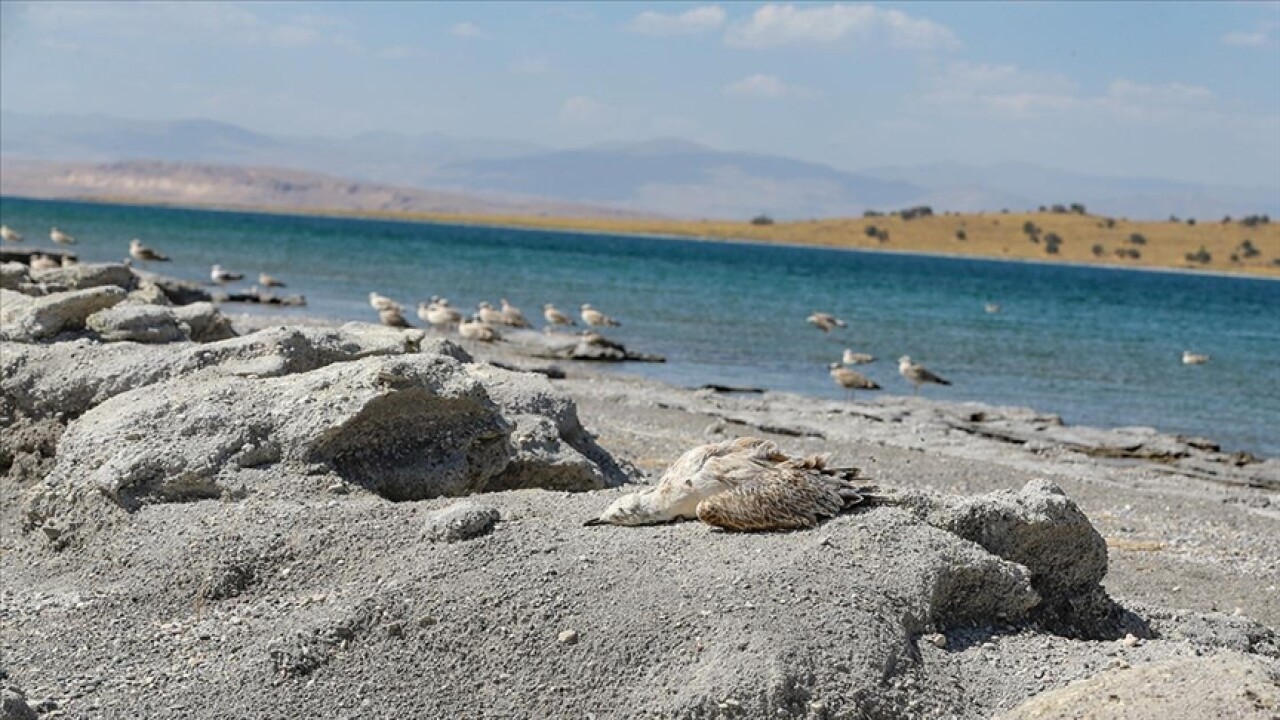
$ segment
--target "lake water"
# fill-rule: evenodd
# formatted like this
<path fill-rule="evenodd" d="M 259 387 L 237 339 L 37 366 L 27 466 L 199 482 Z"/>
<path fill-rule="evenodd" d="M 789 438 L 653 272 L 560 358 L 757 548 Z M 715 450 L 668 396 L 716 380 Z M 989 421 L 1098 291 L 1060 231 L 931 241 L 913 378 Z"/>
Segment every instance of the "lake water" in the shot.
<path fill-rule="evenodd" d="M 305 294 L 310 306 L 284 312 L 376 322 L 366 298 L 372 289 L 410 306 L 432 295 L 446 296 L 459 308 L 506 296 L 540 326 L 542 303 L 552 302 L 575 317 L 579 304 L 588 301 L 624 323 L 608 333 L 637 351 L 666 355 L 667 364 L 626 364 L 621 370 L 691 387 L 707 383 L 764 387 L 826 397 L 843 397 L 826 372 L 845 347 L 877 355 L 880 361 L 858 368 L 893 393 L 911 392 L 896 371 L 896 358 L 907 353 L 955 384 L 923 390 L 929 398 L 1026 406 L 1061 414 L 1068 423 L 1110 427 L 1140 425 L 1210 437 L 1231 448 L 1274 457 L 1280 453 L 1280 282 L 1270 280 L 731 243 L 386 221 L 306 217 L 0 198 L 0 221 L 27 235 L 26 246 L 49 246 L 48 231 L 54 225 L 78 238 L 83 261 L 120 261 L 134 236 L 175 259 L 153 268 L 181 278 L 206 281 L 213 262 L 253 278 L 262 270 L 288 281 L 288 292 Z M 849 328 L 825 335 L 804 322 L 813 310 L 830 311 L 848 320 Z M 1206 366 L 1183 366 L 1180 353 L 1188 349 L 1213 355 Z M 986 302 L 999 302 L 1002 313 L 984 313 Z"/>

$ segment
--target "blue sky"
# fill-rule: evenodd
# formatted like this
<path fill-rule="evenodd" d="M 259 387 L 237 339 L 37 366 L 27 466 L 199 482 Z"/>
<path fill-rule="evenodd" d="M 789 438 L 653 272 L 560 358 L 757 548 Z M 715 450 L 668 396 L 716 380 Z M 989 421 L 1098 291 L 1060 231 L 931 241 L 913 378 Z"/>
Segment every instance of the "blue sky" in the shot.
<path fill-rule="evenodd" d="M 842 169 L 948 161 L 983 164 L 1016 161 L 1113 176 L 1132 175 L 1218 183 L 1280 186 L 1280 3 L 770 4 L 644 4 L 6 3 L 0 8 L 0 107 L 18 112 L 103 114 L 135 118 L 212 118 L 264 132 L 295 135 L 348 135 L 372 130 L 525 140 L 549 147 L 577 147 L 604 142 L 678 136 L 725 149 L 773 153 L 828 163 Z"/>

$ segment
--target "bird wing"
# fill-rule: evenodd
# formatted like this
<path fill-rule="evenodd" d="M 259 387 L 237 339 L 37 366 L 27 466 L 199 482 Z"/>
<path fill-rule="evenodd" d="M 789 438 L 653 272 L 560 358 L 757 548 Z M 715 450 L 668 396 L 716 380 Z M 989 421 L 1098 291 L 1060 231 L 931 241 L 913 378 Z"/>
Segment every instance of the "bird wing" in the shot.
<path fill-rule="evenodd" d="M 943 385 L 950 385 L 950 382 L 923 367 L 918 367 L 918 377 L 921 382 L 932 383 Z"/>
<path fill-rule="evenodd" d="M 782 466 L 763 467 L 753 478 L 727 491 L 710 496 L 699 503 L 696 510 L 698 518 L 704 523 L 729 530 L 742 531 L 784 530 L 814 527 L 820 518 L 833 516 L 840 512 L 853 499 L 842 496 L 836 481 L 824 482 L 799 469 Z"/>

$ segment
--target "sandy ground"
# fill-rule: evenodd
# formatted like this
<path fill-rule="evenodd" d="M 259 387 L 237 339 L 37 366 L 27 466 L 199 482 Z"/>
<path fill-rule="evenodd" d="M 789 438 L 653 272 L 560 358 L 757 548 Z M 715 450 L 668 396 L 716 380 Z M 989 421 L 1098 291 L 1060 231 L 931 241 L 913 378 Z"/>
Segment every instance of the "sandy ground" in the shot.
<path fill-rule="evenodd" d="M 693 445 L 745 434 L 768 437 L 790 453 L 832 453 L 837 463 L 858 465 L 882 487 L 972 495 L 1048 479 L 1079 504 L 1108 543 L 1110 567 L 1103 584 L 1113 597 L 1151 629 L 1151 638 L 1072 639 L 1031 624 L 950 621 L 918 594 L 938 581 L 925 546 L 963 555 L 968 547 L 889 508 L 839 517 L 810 532 L 732 536 L 692 523 L 636 529 L 581 527 L 627 488 L 578 493 L 525 490 L 472 496 L 501 520 L 489 535 L 448 545 L 424 537 L 422 528 L 453 499 L 390 503 L 317 469 L 246 468 L 235 477 L 258 488 L 245 497 L 152 505 L 89 535 L 90 543 L 56 553 L 20 528 L 22 487 L 0 482 L 0 654 L 4 674 L 45 717 L 688 717 L 925 718 L 1034 717 L 1014 708 L 1043 691 L 1063 690 L 1071 718 L 1105 686 L 1112 718 L 1121 699 L 1152 711 L 1182 694 L 1211 699 L 1210 689 L 1231 688 L 1223 701 L 1161 711 L 1160 717 L 1276 717 L 1276 628 L 1280 623 L 1280 498 L 1275 487 L 1208 481 L 1158 462 L 1102 460 L 1052 444 L 1016 445 L 962 431 L 938 419 L 956 409 L 922 399 L 881 396 L 873 402 L 835 402 L 785 394 L 736 394 L 677 388 L 580 363 L 558 362 L 568 375 L 552 385 L 575 400 L 582 423 L 604 449 L 652 478 Z M 477 358 L 530 368 L 548 365 L 496 347 L 462 343 Z M 1007 581 L 1009 570 L 979 561 L 992 583 Z M 272 318 L 237 316 L 241 330 L 271 324 Z M 1176 671 L 1125 672 L 1170 662 Z M 1159 684 L 1180 677 L 1176 691 Z"/>

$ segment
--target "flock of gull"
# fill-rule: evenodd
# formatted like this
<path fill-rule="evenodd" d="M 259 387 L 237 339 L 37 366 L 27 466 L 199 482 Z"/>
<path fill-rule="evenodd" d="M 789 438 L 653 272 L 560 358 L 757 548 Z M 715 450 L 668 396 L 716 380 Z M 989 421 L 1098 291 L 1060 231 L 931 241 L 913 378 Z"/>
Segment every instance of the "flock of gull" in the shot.
<path fill-rule="evenodd" d="M 850 399 L 854 390 L 878 390 L 882 387 L 873 380 L 848 366 L 875 363 L 875 356 L 855 352 L 849 348 L 845 348 L 841 361 L 829 364 L 829 373 L 835 383 L 845 389 Z M 920 386 L 928 384 L 951 385 L 950 382 L 904 355 L 898 361 L 898 373 L 913 385 L 913 391 L 918 394 Z M 839 328 L 847 328 L 847 322 L 829 313 L 821 312 L 813 312 L 806 321 L 826 334 Z"/>
<path fill-rule="evenodd" d="M 429 301 L 417 304 L 417 315 L 421 321 L 442 332 L 454 330 L 465 339 L 487 342 L 503 339 L 499 328 L 527 328 L 532 327 L 521 310 L 502 297 L 499 309 L 487 302 L 480 302 L 476 311 L 468 315 L 450 305 L 448 299 L 434 296 Z M 874 356 L 845 349 L 840 362 L 833 362 L 827 367 L 833 382 L 846 390 L 850 399 L 855 390 L 878 390 L 882 387 L 870 378 L 850 367 L 875 362 Z M 949 381 L 904 355 L 898 359 L 898 373 L 912 385 L 916 394 L 924 384 L 951 385 Z M 409 327 L 402 304 L 372 291 L 368 300 L 383 324 L 394 327 Z M 620 326 L 619 322 L 589 304 L 582 304 L 578 315 L 587 329 L 581 334 L 599 337 L 594 328 Z M 143 263 L 171 261 L 168 256 L 134 238 L 129 243 L 129 259 Z M 543 305 L 544 333 L 577 325 L 576 321 L 552 304 Z M 849 327 L 847 322 L 831 313 L 814 311 L 807 319 L 808 323 L 824 333 Z M 29 260 L 32 269 L 47 269 L 74 264 L 74 256 L 63 254 L 60 260 L 52 256 L 34 253 Z M 214 284 L 225 285 L 243 280 L 244 275 L 213 264 L 209 277 Z M 72 246 L 78 241 L 71 235 L 53 226 L 48 236 L 55 245 Z M 25 236 L 6 225 L 0 225 L 0 240 L 9 243 L 22 243 Z M 1209 362 L 1210 355 L 1189 351 L 1182 352 L 1182 364 L 1199 365 Z M 265 272 L 258 275 L 258 285 L 266 288 L 285 287 L 285 283 Z M 987 302 L 983 309 L 990 314 L 1001 313 L 1001 305 Z"/>
<path fill-rule="evenodd" d="M 513 305 L 505 298 L 500 299 L 500 309 L 487 302 L 480 302 L 475 312 L 468 315 L 451 305 L 447 298 L 433 296 L 429 301 L 417 304 L 417 315 L 420 320 L 440 332 L 456 331 L 462 338 L 483 342 L 491 342 L 503 339 L 499 328 L 530 328 L 531 324 L 521 309 Z M 404 328 L 411 327 L 404 315 L 405 307 L 389 297 L 370 291 L 369 302 L 382 324 L 392 327 Z M 552 304 L 548 303 L 543 306 L 543 317 L 547 321 L 543 331 L 549 333 L 564 327 L 577 326 L 577 322 Z M 621 326 L 619 322 L 589 304 L 582 304 L 579 317 L 588 328 Z M 583 334 L 595 334 L 590 329 Z"/>

